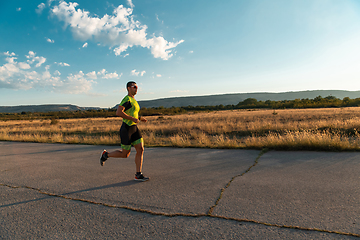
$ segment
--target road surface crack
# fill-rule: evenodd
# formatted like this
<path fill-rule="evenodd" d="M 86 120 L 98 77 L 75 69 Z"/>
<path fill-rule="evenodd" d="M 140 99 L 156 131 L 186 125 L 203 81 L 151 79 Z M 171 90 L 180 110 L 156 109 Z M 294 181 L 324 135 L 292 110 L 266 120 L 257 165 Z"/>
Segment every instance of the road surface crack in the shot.
<path fill-rule="evenodd" d="M 254 167 L 258 164 L 258 160 L 259 160 L 261 156 L 267 152 L 269 152 L 268 151 L 267 147 L 260 152 L 258 156 L 255 160 L 253 165 L 252 165 L 244 172 L 233 177 L 232 178 L 225 186 L 225 187 L 221 189 L 220 194 L 215 203 L 213 206 L 211 206 L 208 212 L 208 215 L 211 216 L 215 208 L 219 203 L 225 191 L 237 177 L 240 177 L 247 173 Z"/>
<path fill-rule="evenodd" d="M 137 208 L 126 206 L 121 206 L 113 205 L 105 203 L 92 201 L 90 200 L 70 197 L 59 194 L 52 193 L 43 191 L 43 190 L 37 188 L 26 186 L 14 186 L 6 184 L 0 183 L 0 186 L 16 189 L 27 189 L 36 191 L 41 194 L 46 195 L 51 197 L 55 197 L 69 200 L 82 202 L 90 204 L 98 205 L 111 208 L 129 210 L 134 212 L 147 214 L 156 216 L 171 217 L 205 218 L 221 219 L 224 220 L 235 221 L 241 223 L 251 223 L 270 227 L 274 227 L 286 229 L 290 229 L 306 231 L 319 232 L 342 235 L 356 237 L 360 237 L 360 234 L 342 232 L 340 231 L 334 231 L 315 228 L 309 228 L 297 226 L 285 225 L 255 221 L 257 220 L 234 218 L 228 217 L 215 215 L 203 214 L 198 214 L 176 213 L 172 213 L 154 212 L 149 210 Z M 256 165 L 255 163 L 252 167 Z M 250 167 L 248 170 L 252 169 Z"/>

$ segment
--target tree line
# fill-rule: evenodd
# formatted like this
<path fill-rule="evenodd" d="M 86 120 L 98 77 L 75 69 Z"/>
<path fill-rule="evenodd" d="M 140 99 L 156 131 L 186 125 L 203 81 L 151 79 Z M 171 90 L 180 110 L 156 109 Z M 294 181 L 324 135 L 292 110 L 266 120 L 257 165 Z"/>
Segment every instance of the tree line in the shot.
<path fill-rule="evenodd" d="M 341 99 L 331 96 L 324 97 L 319 96 L 312 99 L 300 99 L 290 100 L 274 101 L 270 100 L 262 101 L 252 98 L 248 98 L 235 105 L 230 105 L 202 106 L 172 107 L 168 108 L 162 107 L 142 108 L 139 114 L 143 116 L 166 115 L 170 115 L 181 114 L 190 112 L 205 111 L 233 110 L 238 109 L 284 109 L 317 108 L 328 108 L 351 107 L 356 107 L 360 106 L 360 98 L 352 99 L 348 97 Z M 0 113 L 0 120 L 6 121 L 7 120 L 22 120 L 45 119 L 59 119 L 82 118 L 113 117 L 116 115 L 116 108 L 108 108 L 110 109 L 90 110 L 67 111 L 49 112 L 37 112 L 7 113 Z"/>

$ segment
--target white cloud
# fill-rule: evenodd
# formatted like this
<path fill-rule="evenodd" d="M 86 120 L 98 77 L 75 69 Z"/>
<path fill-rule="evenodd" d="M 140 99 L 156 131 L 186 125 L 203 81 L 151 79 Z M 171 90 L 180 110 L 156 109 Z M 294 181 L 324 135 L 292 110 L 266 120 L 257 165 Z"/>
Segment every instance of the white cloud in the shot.
<path fill-rule="evenodd" d="M 36 10 L 35 10 L 37 14 L 41 14 L 44 8 L 45 8 L 45 4 L 43 3 L 42 3 L 38 5 Z"/>
<path fill-rule="evenodd" d="M 156 77 L 162 77 L 162 75 L 160 74 L 156 74 Z"/>
<path fill-rule="evenodd" d="M 97 75 L 95 71 L 93 71 L 88 73 L 85 75 L 91 79 L 97 79 Z"/>
<path fill-rule="evenodd" d="M 11 64 L 17 63 L 15 61 L 16 58 L 17 60 L 17 57 L 9 57 L 5 59 L 7 60 L 5 61 L 7 61 Z"/>
<path fill-rule="evenodd" d="M 47 1 L 48 5 L 48 6 L 52 6 L 51 5 L 54 0 L 49 0 Z"/>
<path fill-rule="evenodd" d="M 131 75 L 134 76 L 140 76 L 138 75 L 143 76 L 145 76 L 143 75 L 147 72 L 145 71 L 137 72 L 135 68 L 134 70 L 131 71 Z"/>
<path fill-rule="evenodd" d="M 35 60 L 33 61 L 21 62 L 17 62 L 17 58 L 13 57 L 7 57 L 6 59 L 7 63 L 0 67 L 0 88 L 24 89 L 30 89 L 35 86 L 44 85 L 41 83 L 44 83 L 43 79 L 49 76 L 47 73 L 48 71 L 48 67 L 45 68 L 45 72 L 41 74 L 35 71 L 31 71 L 31 64 L 33 64 Z M 34 56 L 33 54 L 29 52 L 29 55 Z"/>
<path fill-rule="evenodd" d="M 21 8 L 16 8 L 16 11 L 21 11 Z"/>
<path fill-rule="evenodd" d="M 132 8 L 134 8 L 135 7 L 133 3 L 132 4 L 132 0 L 127 0 L 128 5 Z"/>
<path fill-rule="evenodd" d="M 194 53 L 194 51 L 190 50 L 192 51 L 189 51 L 190 54 Z"/>
<path fill-rule="evenodd" d="M 85 42 L 82 47 L 83 48 L 85 48 L 89 45 L 87 44 L 89 43 Z"/>
<path fill-rule="evenodd" d="M 52 43 L 54 43 L 54 40 L 49 39 L 51 38 L 46 38 L 47 42 Z"/>
<path fill-rule="evenodd" d="M 185 41 L 183 40 L 181 40 L 175 43 L 173 42 L 168 42 L 162 37 L 155 37 L 153 38 L 148 40 L 148 45 L 151 50 L 151 52 L 155 58 L 162 58 L 163 60 L 167 60 L 173 56 L 172 51 L 170 49 L 174 48 L 179 44 Z"/>
<path fill-rule="evenodd" d="M 57 70 L 50 72 L 50 65 L 42 66 L 42 64 L 46 61 L 46 57 L 38 56 L 33 51 L 29 51 L 28 55 L 24 56 L 28 59 L 24 62 L 18 62 L 17 60 L 16 53 L 4 52 L 6 63 L 0 66 L 0 88 L 17 89 L 46 89 L 44 90 L 72 94 L 79 94 L 84 93 L 89 94 L 94 83 L 93 74 L 97 75 L 95 71 L 85 74 L 81 71 L 61 78 L 61 73 Z M 108 73 L 104 68 L 99 74 L 101 78 L 109 79 L 110 78 L 118 78 L 123 74 L 112 73 Z M 66 66 L 66 63 L 58 63 L 59 66 Z"/>
<path fill-rule="evenodd" d="M 160 20 L 157 13 L 156 15 L 155 13 L 156 19 L 157 21 L 162 23 L 163 25 L 164 21 Z"/>
<path fill-rule="evenodd" d="M 116 71 L 113 73 L 106 73 L 108 72 L 104 69 L 103 69 L 97 73 L 97 76 L 101 77 L 99 78 L 108 79 L 117 78 L 117 79 L 121 77 L 122 76 L 122 72 L 120 75 L 116 73 Z"/>
<path fill-rule="evenodd" d="M 106 73 L 106 69 L 103 69 L 96 74 L 100 75 L 105 75 Z"/>
<path fill-rule="evenodd" d="M 92 89 L 92 85 L 93 81 L 92 80 L 88 80 L 84 77 L 84 73 L 82 71 L 78 71 L 80 72 L 76 74 L 71 74 L 64 80 L 57 82 L 55 82 L 57 91 L 64 92 L 71 94 L 87 93 L 88 92 Z"/>
<path fill-rule="evenodd" d="M 114 73 L 109 73 L 104 75 L 103 77 L 104 79 L 108 79 L 117 78 L 117 79 L 121 77 L 122 75 L 123 74 L 118 75 L 115 71 Z"/>
<path fill-rule="evenodd" d="M 31 67 L 28 63 L 20 62 L 19 61 L 18 65 L 20 69 L 30 69 Z"/>
<path fill-rule="evenodd" d="M 26 61 L 31 64 L 35 62 L 33 61 L 38 61 L 38 63 L 34 66 L 39 67 L 44 63 L 45 63 L 46 59 L 47 58 L 35 56 L 37 54 L 32 51 L 29 51 L 29 55 L 26 55 L 26 58 L 30 59 Z"/>
<path fill-rule="evenodd" d="M 131 71 L 131 75 L 134 76 L 138 76 L 139 74 L 140 73 L 135 71 L 137 70 L 135 69 Z"/>
<path fill-rule="evenodd" d="M 66 67 L 71 66 L 67 63 L 59 62 L 59 63 L 56 62 L 54 63 L 60 66 L 68 66 Z"/>
<path fill-rule="evenodd" d="M 15 62 L 16 57 L 11 57 L 13 58 L 6 58 L 7 63 L 0 67 L 0 80 L 2 80 L 6 78 L 7 77 L 11 77 L 19 72 L 20 69 L 19 68 L 17 65 L 17 62 Z"/>
<path fill-rule="evenodd" d="M 14 56 L 17 54 L 13 53 L 15 52 L 9 53 L 9 51 L 5 52 L 4 51 L 4 55 L 9 56 Z"/>
<path fill-rule="evenodd" d="M 160 58 L 164 60 L 167 60 L 173 56 L 172 50 L 185 40 L 181 40 L 176 42 L 169 42 L 162 37 L 157 37 L 147 38 L 147 26 L 142 24 L 138 21 L 135 21 L 132 14 L 134 6 L 131 1 L 127 1 L 131 8 L 127 8 L 121 5 L 114 9 L 113 15 L 109 15 L 105 14 L 102 18 L 95 16 L 90 16 L 90 12 L 80 9 L 76 9 L 79 3 L 61 1 L 60 3 L 52 8 L 52 14 L 62 21 L 64 21 L 66 26 L 69 26 L 75 38 L 84 41 L 90 40 L 101 43 L 103 45 L 108 45 L 113 50 L 115 55 L 120 55 L 133 46 L 138 46 L 149 49 L 155 58 Z"/>

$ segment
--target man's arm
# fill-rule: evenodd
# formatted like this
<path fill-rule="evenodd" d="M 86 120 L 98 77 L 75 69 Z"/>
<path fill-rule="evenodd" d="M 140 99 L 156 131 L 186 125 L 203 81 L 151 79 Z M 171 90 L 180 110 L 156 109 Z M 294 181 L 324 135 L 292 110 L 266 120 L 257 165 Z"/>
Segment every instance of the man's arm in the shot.
<path fill-rule="evenodd" d="M 125 108 L 126 107 L 124 107 L 120 105 L 119 105 L 117 110 L 116 115 L 125 119 L 130 120 L 136 123 L 140 122 L 138 121 L 140 120 L 135 118 L 130 116 L 124 112 Z"/>

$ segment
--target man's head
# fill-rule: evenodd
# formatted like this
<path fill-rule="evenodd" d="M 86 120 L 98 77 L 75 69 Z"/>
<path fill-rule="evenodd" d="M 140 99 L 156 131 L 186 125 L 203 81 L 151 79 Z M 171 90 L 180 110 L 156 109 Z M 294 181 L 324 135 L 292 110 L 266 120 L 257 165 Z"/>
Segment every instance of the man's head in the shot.
<path fill-rule="evenodd" d="M 127 86 L 127 89 L 128 93 L 132 95 L 133 97 L 137 92 L 138 88 L 137 84 L 133 81 L 129 81 L 126 86 Z"/>

